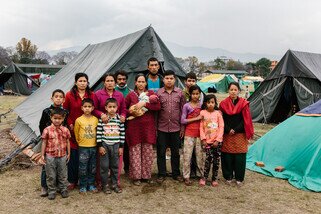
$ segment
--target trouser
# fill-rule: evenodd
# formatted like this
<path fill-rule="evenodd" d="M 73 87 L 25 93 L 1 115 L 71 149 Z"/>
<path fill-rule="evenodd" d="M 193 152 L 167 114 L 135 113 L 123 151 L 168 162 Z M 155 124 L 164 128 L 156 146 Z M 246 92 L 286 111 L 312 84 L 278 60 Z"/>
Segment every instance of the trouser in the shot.
<path fill-rule="evenodd" d="M 127 174 L 129 171 L 130 163 L 129 152 L 129 148 L 127 143 L 125 141 L 124 145 L 123 158 L 124 170 Z"/>
<path fill-rule="evenodd" d="M 245 176 L 246 160 L 246 153 L 236 153 L 238 154 L 230 153 L 226 153 L 222 152 L 222 169 L 223 177 L 227 180 L 231 180 L 234 178 L 238 181 L 242 182 L 243 181 Z"/>
<path fill-rule="evenodd" d="M 172 174 L 173 178 L 175 178 L 180 175 L 180 157 L 179 153 L 180 143 L 181 140 L 179 136 L 180 132 L 166 132 L 158 131 L 157 142 L 157 156 L 158 176 L 161 177 L 165 177 L 166 175 L 166 151 L 167 147 L 169 147 L 171 151 L 171 162 Z"/>
<path fill-rule="evenodd" d="M 41 175 L 41 187 L 46 188 L 47 190 L 48 187 L 46 181 L 46 173 L 45 166 L 46 165 L 42 166 Z"/>
<path fill-rule="evenodd" d="M 70 159 L 68 163 L 68 182 L 70 183 L 77 184 L 78 182 L 78 176 L 79 160 L 78 149 L 72 149 L 71 147 L 70 152 Z"/>
<path fill-rule="evenodd" d="M 55 194 L 57 190 L 57 187 L 62 192 L 67 190 L 67 175 L 66 156 L 62 157 L 51 157 L 47 155 L 46 156 L 46 163 L 45 167 L 46 171 L 46 177 L 48 188 L 48 193 L 51 194 Z"/>
<path fill-rule="evenodd" d="M 140 143 L 129 147 L 130 167 L 130 178 L 135 180 L 142 179 L 149 179 L 151 178 L 151 174 L 153 161 L 153 146 L 150 144 L 144 143 Z"/>
<path fill-rule="evenodd" d="M 183 176 L 185 179 L 189 179 L 190 178 L 191 170 L 191 163 L 192 155 L 194 152 L 195 150 L 195 157 L 196 165 L 200 171 L 201 177 L 203 176 L 203 170 L 204 160 L 203 155 L 204 157 L 204 153 L 202 150 L 201 142 L 199 137 L 191 137 L 185 136 L 184 139 L 184 146 L 183 151 L 184 149 L 183 157 L 184 161 L 183 168 Z"/>
<path fill-rule="evenodd" d="M 195 146 L 192 153 L 190 168 L 190 175 L 191 177 L 200 176 L 199 170 L 196 168 L 198 168 L 197 164 L 196 155 Z"/>
<path fill-rule="evenodd" d="M 110 175 L 112 187 L 117 185 L 118 171 L 119 154 L 118 152 L 119 148 L 119 144 L 109 145 L 108 145 L 104 143 L 102 145 L 106 151 L 105 155 L 101 155 L 100 158 L 100 170 L 101 180 L 102 186 L 106 186 L 108 183 L 108 173 L 110 169 Z"/>
<path fill-rule="evenodd" d="M 211 146 L 210 148 L 205 148 L 206 157 L 205 161 L 204 172 L 204 178 L 206 179 L 208 178 L 211 166 L 212 164 L 212 181 L 216 181 L 217 179 L 219 166 L 221 153 L 221 149 L 220 145 L 215 148 Z"/>
<path fill-rule="evenodd" d="M 96 147 L 79 147 L 78 152 L 79 150 L 79 187 L 82 188 L 86 188 L 90 186 L 93 186 L 95 182 L 96 166 Z"/>

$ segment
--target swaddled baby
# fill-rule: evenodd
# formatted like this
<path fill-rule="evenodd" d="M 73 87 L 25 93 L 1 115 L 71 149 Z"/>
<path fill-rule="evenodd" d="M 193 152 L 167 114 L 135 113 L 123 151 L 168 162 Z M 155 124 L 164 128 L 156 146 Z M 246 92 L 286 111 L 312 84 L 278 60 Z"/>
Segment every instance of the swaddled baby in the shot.
<path fill-rule="evenodd" d="M 137 117 L 144 115 L 148 110 L 148 109 L 144 107 L 140 108 L 137 107 L 137 104 L 134 105 L 132 105 L 129 109 L 129 113 L 132 115 L 128 117 L 127 120 L 131 120 Z M 148 94 L 148 92 L 142 92 L 139 96 L 139 102 L 154 103 L 158 101 L 158 99 L 157 95 L 154 94 L 149 97 Z"/>

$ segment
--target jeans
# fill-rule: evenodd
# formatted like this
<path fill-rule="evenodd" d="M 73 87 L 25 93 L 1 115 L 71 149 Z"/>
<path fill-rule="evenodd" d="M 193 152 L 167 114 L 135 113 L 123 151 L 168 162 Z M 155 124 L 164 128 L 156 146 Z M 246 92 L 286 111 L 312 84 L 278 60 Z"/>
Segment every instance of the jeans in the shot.
<path fill-rule="evenodd" d="M 48 188 L 48 193 L 51 194 L 55 194 L 57 190 L 57 187 L 62 192 L 67 190 L 67 166 L 66 157 L 68 156 L 60 157 L 54 157 L 46 156 L 46 163 L 45 167 L 46 171 L 46 177 Z"/>
<path fill-rule="evenodd" d="M 108 173 L 110 169 L 110 174 L 112 186 L 116 186 L 117 185 L 118 171 L 119 153 L 118 152 L 119 148 L 119 144 L 109 145 L 103 143 L 102 146 L 106 151 L 106 153 L 105 154 L 100 156 L 100 172 L 102 184 L 103 187 L 107 185 L 108 179 Z"/>
<path fill-rule="evenodd" d="M 96 164 L 96 147 L 80 147 L 78 148 L 79 156 L 79 187 L 82 188 L 86 188 L 90 186 L 93 186 L 95 182 Z"/>

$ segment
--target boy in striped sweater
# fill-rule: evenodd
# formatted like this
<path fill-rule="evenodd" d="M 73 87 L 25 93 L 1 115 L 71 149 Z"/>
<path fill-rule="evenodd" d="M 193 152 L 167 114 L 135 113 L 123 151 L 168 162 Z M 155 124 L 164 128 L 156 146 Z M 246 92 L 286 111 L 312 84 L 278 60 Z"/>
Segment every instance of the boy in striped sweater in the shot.
<path fill-rule="evenodd" d="M 110 98 L 106 100 L 105 108 L 107 112 L 108 119 L 108 123 L 103 123 L 101 119 L 99 119 L 97 130 L 97 144 L 99 148 L 100 158 L 100 171 L 102 182 L 102 188 L 103 192 L 107 194 L 111 194 L 113 189 L 117 194 L 122 192 L 117 183 L 118 173 L 118 164 L 119 158 L 123 153 L 123 147 L 125 139 L 125 132 L 124 123 L 120 122 L 120 117 L 117 113 L 118 104 L 116 98 Z M 109 170 L 110 170 L 111 182 L 111 186 L 107 184 Z"/>

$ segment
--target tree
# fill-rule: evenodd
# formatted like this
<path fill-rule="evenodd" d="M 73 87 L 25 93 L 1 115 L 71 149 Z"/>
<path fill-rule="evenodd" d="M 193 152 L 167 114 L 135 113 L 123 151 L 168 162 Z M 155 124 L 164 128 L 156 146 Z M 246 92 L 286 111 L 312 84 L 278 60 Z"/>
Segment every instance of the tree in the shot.
<path fill-rule="evenodd" d="M 55 63 L 55 64 L 60 65 L 65 65 L 71 61 L 72 59 L 78 55 L 78 53 L 74 51 L 70 52 L 60 52 L 53 56 L 52 59 Z"/>
<path fill-rule="evenodd" d="M 264 79 L 270 72 L 270 69 L 269 68 L 271 65 L 271 61 L 268 59 L 266 58 L 263 58 L 259 59 L 256 63 L 256 69 L 259 76 L 263 76 Z"/>
<path fill-rule="evenodd" d="M 239 61 L 235 61 L 231 59 L 227 61 L 226 66 L 227 70 L 244 70 L 245 68 L 243 64 Z"/>
<path fill-rule="evenodd" d="M 51 59 L 50 55 L 47 52 L 43 51 L 37 51 L 36 55 L 35 56 L 35 60 L 34 58 L 33 63 L 38 64 L 49 64 L 49 62 Z"/>
<path fill-rule="evenodd" d="M 1 46 L 0 47 L 0 71 L 3 70 L 1 69 L 5 67 L 3 66 L 8 66 L 11 62 L 10 56 L 9 55 L 6 49 Z"/>
<path fill-rule="evenodd" d="M 226 64 L 224 60 L 218 57 L 214 60 L 214 69 L 221 70 L 225 69 L 226 68 Z"/>
<path fill-rule="evenodd" d="M 37 47 L 37 46 L 31 43 L 31 41 L 25 38 L 23 38 L 17 43 L 16 48 L 19 59 L 19 62 L 22 63 L 32 63 L 32 61 L 34 58 L 38 48 Z"/>
<path fill-rule="evenodd" d="M 190 56 L 184 60 L 188 63 L 189 72 L 192 72 L 197 73 L 199 64 L 198 58 L 195 56 Z"/>
<path fill-rule="evenodd" d="M 10 60 L 16 63 L 19 63 L 19 57 L 15 47 L 10 46 L 12 47 L 7 47 L 6 50 L 7 54 L 8 53 Z"/>

